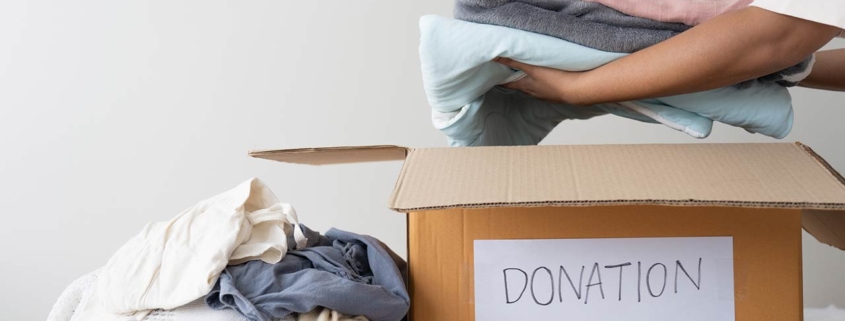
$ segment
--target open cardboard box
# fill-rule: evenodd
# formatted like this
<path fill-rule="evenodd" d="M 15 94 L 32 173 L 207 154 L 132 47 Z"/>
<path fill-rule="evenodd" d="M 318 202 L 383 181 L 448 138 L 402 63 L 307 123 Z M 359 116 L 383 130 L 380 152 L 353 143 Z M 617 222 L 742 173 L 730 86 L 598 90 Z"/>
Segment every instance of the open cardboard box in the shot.
<path fill-rule="evenodd" d="M 489 239 L 546 239 L 733 236 L 735 317 L 739 321 L 802 320 L 802 227 L 821 242 L 845 250 L 845 180 L 819 156 L 801 143 L 767 144 L 618 145 L 446 148 L 417 149 L 394 146 L 315 148 L 250 152 L 250 156 L 290 163 L 318 165 L 395 160 L 405 160 L 389 202 L 390 209 L 407 214 L 411 304 L 411 320 L 474 320 L 473 241 Z"/>

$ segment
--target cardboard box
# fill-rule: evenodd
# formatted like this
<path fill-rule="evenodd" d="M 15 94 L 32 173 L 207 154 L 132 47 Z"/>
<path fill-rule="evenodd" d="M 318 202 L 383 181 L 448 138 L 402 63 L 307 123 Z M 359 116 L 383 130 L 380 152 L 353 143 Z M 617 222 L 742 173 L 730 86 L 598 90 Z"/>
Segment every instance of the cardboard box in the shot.
<path fill-rule="evenodd" d="M 802 227 L 821 242 L 845 250 L 845 179 L 809 148 L 796 142 L 769 144 L 615 145 L 448 148 L 415 149 L 393 146 L 315 148 L 251 152 L 250 156 L 291 163 L 318 165 L 393 160 L 405 160 L 389 202 L 390 209 L 408 214 L 408 259 L 410 268 L 411 320 L 474 320 L 473 241 L 493 239 L 552 239 L 733 236 L 734 303 L 736 320 L 802 321 Z"/>

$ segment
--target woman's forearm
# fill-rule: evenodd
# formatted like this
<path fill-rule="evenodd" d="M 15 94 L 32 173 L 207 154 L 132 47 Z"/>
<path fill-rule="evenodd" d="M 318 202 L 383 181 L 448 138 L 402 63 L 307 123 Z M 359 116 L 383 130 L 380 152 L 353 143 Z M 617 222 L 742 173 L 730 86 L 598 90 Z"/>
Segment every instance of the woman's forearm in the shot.
<path fill-rule="evenodd" d="M 803 87 L 840 91 L 845 91 L 845 49 L 838 49 L 819 52 L 816 55 L 816 60 L 811 73 L 806 79 L 802 81 L 799 85 Z"/>
<path fill-rule="evenodd" d="M 752 7 L 723 15 L 706 22 L 666 41 L 593 70 L 580 74 L 570 93 L 562 93 L 567 101 L 580 105 L 587 105 L 667 96 L 713 89 L 734 84 L 775 72 L 796 64 L 831 40 L 839 32 L 837 28 L 783 15 Z"/>

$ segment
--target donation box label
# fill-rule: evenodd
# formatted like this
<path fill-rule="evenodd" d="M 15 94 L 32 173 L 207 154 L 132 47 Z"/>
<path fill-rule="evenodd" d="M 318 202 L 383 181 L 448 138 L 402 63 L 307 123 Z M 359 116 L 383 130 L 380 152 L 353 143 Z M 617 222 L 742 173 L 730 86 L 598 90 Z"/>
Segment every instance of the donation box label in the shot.
<path fill-rule="evenodd" d="M 679 321 L 734 321 L 733 237 L 690 237 L 683 238 L 546 239 L 542 240 L 474 240 L 474 294 L 476 321 L 511 320 Z"/>

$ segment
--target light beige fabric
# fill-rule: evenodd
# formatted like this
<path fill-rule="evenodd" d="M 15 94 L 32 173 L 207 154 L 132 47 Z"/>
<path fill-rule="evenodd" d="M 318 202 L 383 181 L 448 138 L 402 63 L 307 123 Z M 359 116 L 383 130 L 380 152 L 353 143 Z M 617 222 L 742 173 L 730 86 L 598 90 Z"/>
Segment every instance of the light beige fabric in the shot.
<path fill-rule="evenodd" d="M 229 264 L 237 264 L 252 260 L 261 260 L 268 263 L 278 263 L 288 250 L 287 235 L 293 233 L 298 247 L 304 247 L 306 239 L 299 228 L 295 211 L 290 205 L 280 203 L 267 186 L 258 179 L 250 179 L 229 191 L 200 202 L 169 221 L 149 224 L 115 253 L 103 269 L 88 298 L 74 314 L 74 321 L 142 320 L 150 309 L 173 309 L 189 303 L 209 293 L 223 269 Z"/>

